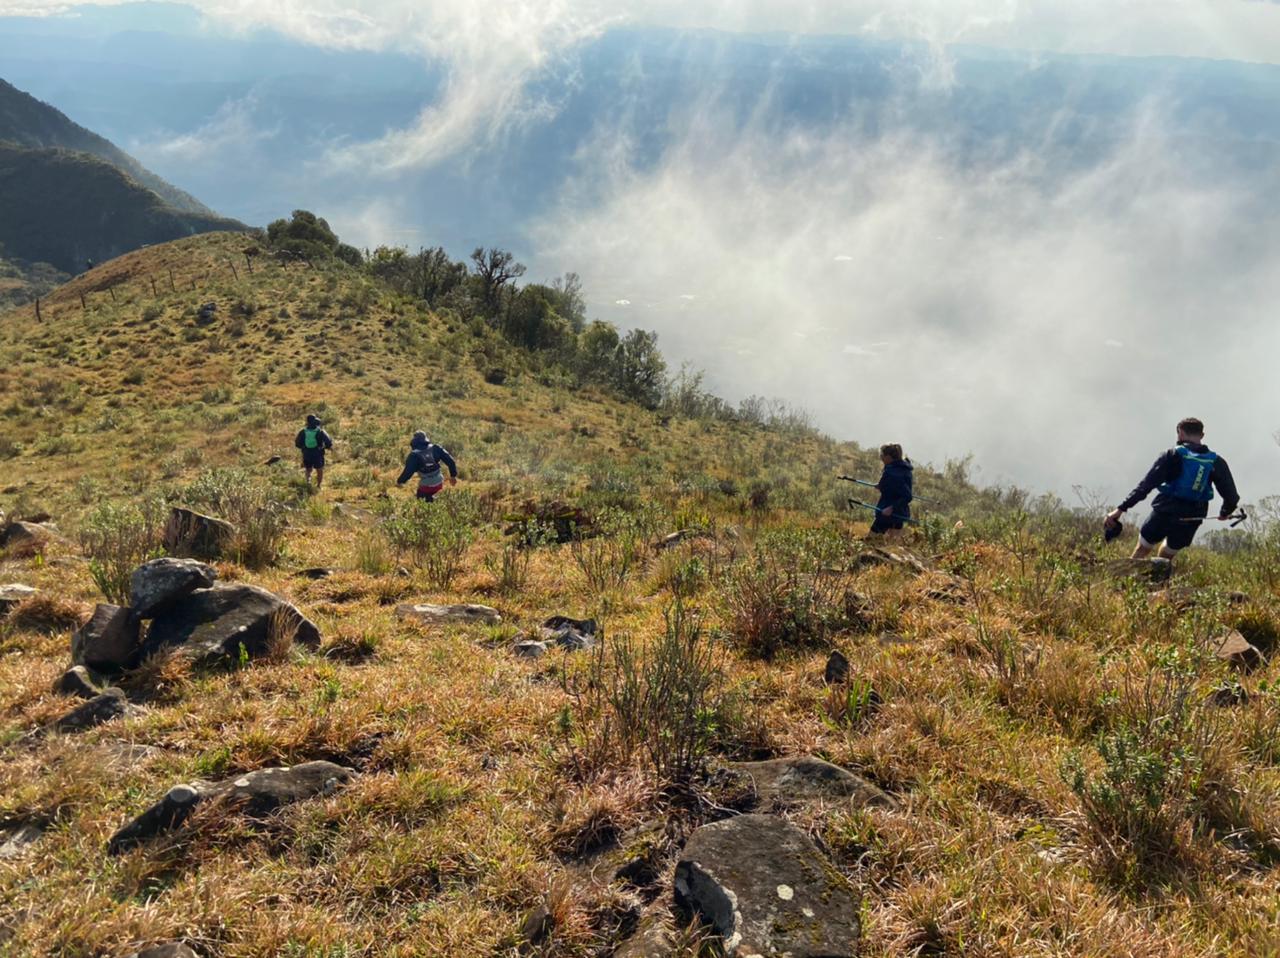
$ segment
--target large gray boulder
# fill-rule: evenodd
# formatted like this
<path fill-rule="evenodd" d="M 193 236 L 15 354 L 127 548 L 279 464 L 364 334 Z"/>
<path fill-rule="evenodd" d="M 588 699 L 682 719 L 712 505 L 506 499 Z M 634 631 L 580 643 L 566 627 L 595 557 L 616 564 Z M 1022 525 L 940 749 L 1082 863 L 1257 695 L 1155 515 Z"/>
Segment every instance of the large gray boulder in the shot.
<path fill-rule="evenodd" d="M 6 615 L 24 601 L 38 594 L 38 590 L 28 585 L 17 583 L 0 585 L 0 616 Z"/>
<path fill-rule="evenodd" d="M 845 769 L 812 756 L 795 756 L 765 761 L 732 764 L 731 768 L 750 777 L 761 805 L 788 805 L 820 800 L 831 802 L 850 802 L 859 807 L 893 808 L 897 805 L 889 795 L 867 780 Z"/>
<path fill-rule="evenodd" d="M 221 800 L 242 813 L 253 816 L 264 815 L 284 805 L 331 793 L 349 782 L 356 775 L 352 770 L 326 761 L 314 761 L 295 766 L 262 769 L 215 783 L 197 782 L 175 786 L 161 799 L 115 833 L 108 845 L 108 853 L 116 854 L 181 826 L 199 805 L 214 800 Z"/>
<path fill-rule="evenodd" d="M 107 604 L 98 604 L 89 620 L 73 633 L 71 639 L 71 656 L 74 664 L 105 670 L 119 669 L 131 663 L 137 654 L 140 642 L 139 621 L 128 608 Z"/>
<path fill-rule="evenodd" d="M 216 580 L 217 572 L 213 567 L 192 559 L 164 557 L 149 561 L 140 566 L 132 573 L 130 581 L 130 604 L 140 618 L 149 618 L 164 606 L 184 597 L 198 589 L 211 587 Z"/>
<path fill-rule="evenodd" d="M 183 507 L 173 507 L 165 527 L 163 540 L 166 551 L 176 555 L 191 556 L 204 559 L 218 559 L 229 553 L 237 532 L 235 525 L 224 520 L 202 514 Z"/>
<path fill-rule="evenodd" d="M 417 604 L 407 603 L 397 606 L 396 613 L 399 617 L 432 625 L 438 625 L 455 623 L 470 624 L 496 625 L 501 623 L 502 619 L 501 615 L 497 610 L 487 606 L 474 604 L 438 605 L 425 603 Z"/>
<path fill-rule="evenodd" d="M 276 629 L 293 630 L 293 642 L 315 650 L 322 640 L 318 628 L 290 603 L 266 590 L 246 584 L 220 584 L 190 593 L 183 601 L 166 606 L 156 613 L 141 649 L 141 658 L 168 648 L 178 648 L 195 659 L 239 656 L 242 645 L 249 657 L 259 657 L 267 653 Z"/>
<path fill-rule="evenodd" d="M 92 699 L 103 691 L 88 668 L 82 665 L 75 665 L 60 676 L 53 685 L 52 690 L 56 694 L 85 699 Z"/>
<path fill-rule="evenodd" d="M 19 520 L 8 523 L 0 529 L 0 548 L 18 550 L 25 548 L 40 548 L 52 541 L 60 538 L 55 528 L 39 523 Z"/>
<path fill-rule="evenodd" d="M 690 838 L 678 862 L 675 875 L 675 897 L 685 907 L 702 916 L 722 938 L 726 958 L 854 958 L 860 937 L 859 896 L 848 882 L 832 868 L 806 834 L 781 818 L 765 815 L 744 815 L 698 828 Z"/>

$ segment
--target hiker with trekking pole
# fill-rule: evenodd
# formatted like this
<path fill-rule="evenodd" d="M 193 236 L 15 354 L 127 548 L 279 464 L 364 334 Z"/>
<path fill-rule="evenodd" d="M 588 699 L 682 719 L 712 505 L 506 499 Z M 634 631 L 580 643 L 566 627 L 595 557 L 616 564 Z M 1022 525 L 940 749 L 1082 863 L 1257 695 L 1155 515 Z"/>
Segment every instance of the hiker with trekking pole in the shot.
<path fill-rule="evenodd" d="M 1139 530 L 1139 542 L 1132 555 L 1135 559 L 1147 558 L 1160 544 L 1159 557 L 1172 560 L 1180 550 L 1190 546 L 1198 529 L 1207 516 L 1215 488 L 1223 500 L 1217 519 L 1237 525 L 1247 518 L 1243 511 L 1237 512 L 1240 500 L 1231 472 L 1225 459 L 1204 444 L 1204 425 L 1198 418 L 1188 417 L 1177 424 L 1177 445 L 1159 456 L 1139 485 L 1106 518 L 1104 524 L 1107 541 L 1116 538 L 1122 530 L 1121 515 L 1143 501 L 1154 489 L 1159 491 L 1152 505 L 1152 514 Z"/>
<path fill-rule="evenodd" d="M 873 483 L 847 476 L 839 476 L 841 480 L 847 481 L 877 489 L 880 495 L 876 506 L 850 497 L 849 504 L 876 512 L 876 517 L 870 529 L 871 534 L 896 537 L 907 523 L 916 523 L 910 513 L 910 504 L 913 500 L 913 465 L 904 455 L 901 444 L 890 443 L 880 446 L 880 457 L 884 467 L 879 482 Z"/>
<path fill-rule="evenodd" d="M 325 452 L 333 448 L 333 441 L 323 428 L 320 419 L 312 413 L 306 417 L 305 426 L 296 436 L 295 445 L 301 452 L 306 481 L 309 486 L 313 469 L 316 475 L 316 490 L 319 491 L 322 485 L 325 465 Z"/>

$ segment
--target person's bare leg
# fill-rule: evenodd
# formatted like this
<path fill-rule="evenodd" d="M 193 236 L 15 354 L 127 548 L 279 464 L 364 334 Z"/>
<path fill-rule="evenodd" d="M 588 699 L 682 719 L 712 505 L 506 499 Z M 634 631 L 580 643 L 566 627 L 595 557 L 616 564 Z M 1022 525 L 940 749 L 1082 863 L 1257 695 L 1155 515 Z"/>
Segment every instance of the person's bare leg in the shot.
<path fill-rule="evenodd" d="M 1170 560 L 1174 559 L 1179 550 L 1169 548 L 1166 544 L 1160 549 L 1159 556 L 1162 558 Z"/>
<path fill-rule="evenodd" d="M 324 470 L 323 468 L 317 467 L 315 471 L 316 475 L 316 490 L 319 491 L 322 485 Z"/>
<path fill-rule="evenodd" d="M 1137 545 L 1132 555 L 1132 559 L 1143 559 L 1148 557 L 1155 548 L 1155 543 L 1148 543 L 1140 537 Z"/>
<path fill-rule="evenodd" d="M 306 485 L 310 485 L 311 481 L 312 467 L 308 466 L 304 467 Z"/>

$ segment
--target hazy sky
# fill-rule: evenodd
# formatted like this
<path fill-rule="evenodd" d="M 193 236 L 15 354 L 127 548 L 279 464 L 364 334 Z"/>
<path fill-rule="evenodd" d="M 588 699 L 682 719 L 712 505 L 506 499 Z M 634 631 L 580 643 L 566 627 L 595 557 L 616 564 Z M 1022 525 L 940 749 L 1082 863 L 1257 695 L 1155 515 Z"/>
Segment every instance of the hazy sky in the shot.
<path fill-rule="evenodd" d="M 873 142 L 841 125 L 779 136 L 762 101 L 760 121 L 728 122 L 717 110 L 716 91 L 691 91 L 693 102 L 663 122 L 673 141 L 657 164 L 637 163 L 621 123 L 604 122 L 574 159 L 591 177 L 567 188 L 529 230 L 531 279 L 571 269 L 583 274 L 594 313 L 624 325 L 657 329 L 672 360 L 691 359 L 725 395 L 774 394 L 807 406 L 831 433 L 868 444 L 895 438 L 924 461 L 976 453 L 984 477 L 1064 492 L 1080 484 L 1118 500 L 1138 478 L 1183 415 L 1200 414 L 1233 464 L 1248 499 L 1280 491 L 1280 453 L 1270 436 L 1280 423 L 1280 384 L 1273 372 L 1280 334 L 1271 312 L 1280 298 L 1280 180 L 1275 169 L 1226 172 L 1224 144 L 1186 141 L 1158 90 L 1118 130 L 1106 154 L 1085 165 L 1066 164 L 1034 142 L 990 162 L 957 162 L 948 138 L 887 126 Z M 299 2 L 200 0 L 195 4 L 225 30 L 267 25 L 311 44 L 418 53 L 449 66 L 445 93 L 408 126 L 372 140 L 343 140 L 310 170 L 320 180 L 386 178 L 387 196 L 342 203 L 331 189 L 315 201 L 346 237 L 360 243 L 397 242 L 406 223 L 390 185 L 472 152 L 500 148 L 503 127 L 541 122 L 546 105 L 527 95 L 530 80 L 612 25 L 631 23 L 744 31 L 835 33 L 920 41 L 911 84 L 946 95 L 954 81 L 954 44 L 1087 54 L 1186 56 L 1280 63 L 1280 4 L 1261 0 L 925 0 L 818 2 L 811 0 L 622 0 Z M 204 129 L 149 147 L 156 158 L 197 144 L 207 159 L 257 136 L 251 101 L 230 102 Z M 55 10 L 40 0 L 0 0 L 0 11 Z M 1072 103 L 1046 104 L 1068 118 Z"/>

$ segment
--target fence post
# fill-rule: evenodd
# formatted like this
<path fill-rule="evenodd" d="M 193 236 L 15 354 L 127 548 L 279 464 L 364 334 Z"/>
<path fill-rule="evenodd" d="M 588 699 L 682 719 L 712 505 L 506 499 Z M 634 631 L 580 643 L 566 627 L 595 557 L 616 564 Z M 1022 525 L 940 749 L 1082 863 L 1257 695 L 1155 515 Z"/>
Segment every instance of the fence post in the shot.
<path fill-rule="evenodd" d="M 42 322 L 40 299 L 38 296 L 35 300 L 35 309 L 36 317 L 38 322 Z"/>
<path fill-rule="evenodd" d="M 238 282 L 238 273 L 235 266 L 232 262 L 228 261 L 228 264 L 233 274 L 233 278 Z"/>
<path fill-rule="evenodd" d="M 249 253 L 245 252 L 244 254 L 246 261 L 248 271 L 251 276 L 253 274 L 252 263 L 252 259 Z"/>
<path fill-rule="evenodd" d="M 176 286 L 173 268 L 169 268 L 168 271 L 170 280 L 171 290 L 172 291 L 176 292 Z"/>
<path fill-rule="evenodd" d="M 87 309 L 85 297 L 83 293 L 80 293 L 79 296 L 82 308 L 82 312 Z"/>
<path fill-rule="evenodd" d="M 108 290 L 111 296 L 113 303 L 117 301 L 115 292 L 113 287 L 109 287 Z"/>
<path fill-rule="evenodd" d="M 148 277 L 149 279 L 153 294 L 153 297 L 158 297 L 158 295 L 155 282 L 154 277 Z"/>

